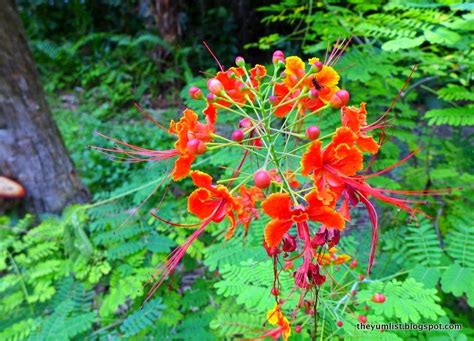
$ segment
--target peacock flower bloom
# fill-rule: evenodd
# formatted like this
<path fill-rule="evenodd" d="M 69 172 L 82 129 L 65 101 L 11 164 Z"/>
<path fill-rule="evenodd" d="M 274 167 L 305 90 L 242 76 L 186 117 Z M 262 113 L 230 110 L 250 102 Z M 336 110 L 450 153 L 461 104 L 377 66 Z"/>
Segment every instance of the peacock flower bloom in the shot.
<path fill-rule="evenodd" d="M 290 56 L 285 59 L 285 68 L 284 72 L 286 76 L 284 80 L 284 84 L 290 89 L 294 88 L 305 76 L 306 73 L 305 68 L 305 63 L 299 57 L 295 56 Z M 309 85 L 309 83 L 306 84 Z"/>
<path fill-rule="evenodd" d="M 339 74 L 335 71 L 333 67 L 331 66 L 324 65 L 320 71 L 314 74 L 314 76 L 311 80 L 314 87 L 318 92 L 318 97 L 325 103 L 329 102 L 333 94 L 337 92 L 339 89 L 338 85 L 340 78 Z"/>
<path fill-rule="evenodd" d="M 349 127 L 343 127 L 337 129 L 331 143 L 323 149 L 321 141 L 315 140 L 309 147 L 301 159 L 302 175 L 306 176 L 310 175 L 313 177 L 315 185 L 321 194 L 331 191 L 337 193 L 341 192 L 345 182 L 344 177 L 354 176 L 359 171 L 363 169 L 363 157 L 361 152 L 356 146 L 357 136 Z"/>
<path fill-rule="evenodd" d="M 294 205 L 290 196 L 288 193 L 272 193 L 262 204 L 262 208 L 265 213 L 272 218 L 265 228 L 264 237 L 266 246 L 271 248 L 279 245 L 284 236 L 293 225 L 301 222 L 312 221 L 316 221 L 331 227 L 340 229 L 344 229 L 344 218 L 334 209 L 335 203 L 335 197 L 324 201 L 320 200 L 316 189 L 304 196 L 308 206 Z"/>
<path fill-rule="evenodd" d="M 284 84 L 279 83 L 275 83 L 273 91 L 274 91 L 273 99 L 271 103 L 274 108 L 273 114 L 277 117 L 282 118 L 286 116 L 293 108 L 294 104 L 289 100 L 293 97 L 290 94 L 290 89 Z"/>
<path fill-rule="evenodd" d="M 357 135 L 357 139 L 356 144 L 362 151 L 367 152 L 373 154 L 377 153 L 380 147 L 378 143 L 374 140 L 372 136 L 368 136 L 366 133 L 367 125 L 367 119 L 366 103 L 362 102 L 359 108 L 351 106 L 349 107 L 345 106 L 341 108 L 341 118 L 342 126 L 348 127 Z"/>
<path fill-rule="evenodd" d="M 266 332 L 262 337 L 271 337 L 275 339 L 282 337 L 286 341 L 288 340 L 289 336 L 291 336 L 291 327 L 289 322 L 282 312 L 280 306 L 277 304 L 275 304 L 274 309 L 267 311 L 267 320 L 271 325 L 278 326 L 277 328 L 271 330 Z"/>
<path fill-rule="evenodd" d="M 236 215 L 241 214 L 242 206 L 237 199 L 233 197 L 225 186 L 212 184 L 212 177 L 204 172 L 198 171 L 191 171 L 191 177 L 193 182 L 198 188 L 189 195 L 188 200 L 188 211 L 201 219 L 209 219 L 214 222 L 219 223 L 226 217 L 230 220 L 230 225 L 226 234 L 226 238 L 229 239 L 233 236 L 236 226 Z"/>
<path fill-rule="evenodd" d="M 261 82 L 261 81 L 267 74 L 267 72 L 265 66 L 258 64 L 257 64 L 249 71 L 250 75 L 250 83 L 252 87 L 256 90 L 258 90 L 260 86 Z"/>
<path fill-rule="evenodd" d="M 201 154 L 206 151 L 205 143 L 212 140 L 211 134 L 214 132 L 214 125 L 209 122 L 205 124 L 198 121 L 198 117 L 196 113 L 189 109 L 184 109 L 183 116 L 178 122 L 172 121 L 170 122 L 169 133 L 177 135 L 178 139 L 175 144 L 175 149 L 179 154 L 178 158 L 175 162 L 172 172 L 172 176 L 175 181 L 177 181 L 187 176 L 190 170 L 192 162 L 196 159 L 197 155 Z"/>
<path fill-rule="evenodd" d="M 259 219 L 259 212 L 256 206 L 256 202 L 263 200 L 264 195 L 261 189 L 255 186 L 249 187 L 242 185 L 239 189 L 239 194 L 235 197 L 242 207 L 238 215 L 238 223 L 243 225 L 244 229 L 246 235 L 248 231 L 250 223 L 254 220 Z"/>

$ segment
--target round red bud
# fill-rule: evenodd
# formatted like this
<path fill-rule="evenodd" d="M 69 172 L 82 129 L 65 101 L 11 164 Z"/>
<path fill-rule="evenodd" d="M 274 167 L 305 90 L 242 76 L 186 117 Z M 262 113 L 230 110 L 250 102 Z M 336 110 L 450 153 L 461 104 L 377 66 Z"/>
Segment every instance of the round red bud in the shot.
<path fill-rule="evenodd" d="M 336 324 L 338 327 L 342 327 L 343 326 L 343 322 L 339 320 L 339 321 L 336 322 Z"/>
<path fill-rule="evenodd" d="M 358 293 L 357 292 L 356 290 L 352 290 L 351 293 L 352 296 L 354 296 Z"/>
<path fill-rule="evenodd" d="M 254 175 L 254 180 L 255 186 L 256 186 L 262 189 L 267 188 L 271 183 L 271 177 L 269 173 L 265 170 L 261 169 L 262 170 L 258 170 Z"/>
<path fill-rule="evenodd" d="M 296 325 L 295 328 L 295 332 L 297 333 L 301 333 L 302 329 L 302 326 L 300 325 Z"/>
<path fill-rule="evenodd" d="M 205 152 L 206 150 L 207 149 L 205 143 L 198 139 L 192 139 L 188 141 L 186 147 L 191 153 L 196 154 L 201 154 Z"/>
<path fill-rule="evenodd" d="M 277 288 L 273 287 L 271 291 L 271 294 L 274 296 L 278 296 L 279 292 L 279 290 Z"/>
<path fill-rule="evenodd" d="M 206 95 L 206 99 L 211 102 L 215 101 L 216 97 L 213 93 L 209 93 Z"/>
<path fill-rule="evenodd" d="M 381 293 L 377 293 L 373 295 L 372 300 L 375 303 L 384 303 L 386 299 L 385 295 Z"/>
<path fill-rule="evenodd" d="M 283 62 L 284 64 L 285 58 L 284 53 L 280 50 L 275 50 L 272 57 L 272 61 L 275 65 L 275 63 Z"/>
<path fill-rule="evenodd" d="M 357 260 L 353 259 L 355 260 L 353 260 L 350 262 L 349 267 L 352 269 L 356 268 L 358 264 Z"/>
<path fill-rule="evenodd" d="M 245 61 L 243 57 L 239 56 L 237 58 L 236 56 L 235 63 L 236 65 L 240 67 L 243 67 L 245 65 Z"/>
<path fill-rule="evenodd" d="M 241 142 L 244 138 L 244 135 L 242 131 L 238 129 L 236 130 L 234 130 L 231 137 L 233 141 L 237 142 Z"/>
<path fill-rule="evenodd" d="M 271 104 L 275 104 L 277 100 L 277 97 L 273 95 L 270 95 L 268 98 L 268 99 Z"/>
<path fill-rule="evenodd" d="M 294 265 L 292 261 L 290 260 L 286 260 L 288 261 L 285 261 L 283 268 L 285 270 L 290 270 L 294 268 Z"/>
<path fill-rule="evenodd" d="M 364 274 L 363 276 L 361 273 L 358 277 L 360 281 L 364 280 L 365 278 Z"/>
<path fill-rule="evenodd" d="M 340 108 L 347 105 L 350 99 L 350 95 L 348 91 L 346 90 L 339 90 L 331 97 L 330 102 L 331 106 L 334 108 Z"/>
<path fill-rule="evenodd" d="M 201 89 L 195 86 L 191 86 L 193 87 L 190 87 L 188 92 L 190 97 L 193 99 L 197 100 L 202 99 L 203 95 Z"/>
<path fill-rule="evenodd" d="M 321 71 L 323 67 L 323 63 L 319 61 L 314 63 L 313 64 L 313 65 L 316 70 L 316 72 L 317 72 Z"/>
<path fill-rule="evenodd" d="M 216 78 L 212 78 L 207 81 L 207 87 L 210 92 L 216 95 L 217 95 L 223 92 L 224 91 L 224 87 L 221 82 L 217 79 Z"/>
<path fill-rule="evenodd" d="M 363 315 L 359 315 L 358 317 L 358 321 L 363 324 L 367 323 L 367 317 Z"/>
<path fill-rule="evenodd" d="M 319 138 L 320 134 L 320 128 L 317 126 L 309 126 L 306 130 L 306 137 L 310 140 L 315 140 Z"/>

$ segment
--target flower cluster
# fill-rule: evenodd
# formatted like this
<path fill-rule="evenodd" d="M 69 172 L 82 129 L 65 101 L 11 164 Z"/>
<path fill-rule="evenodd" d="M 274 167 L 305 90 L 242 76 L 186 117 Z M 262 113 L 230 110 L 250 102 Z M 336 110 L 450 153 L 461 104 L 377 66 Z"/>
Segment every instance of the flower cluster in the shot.
<path fill-rule="evenodd" d="M 366 104 L 349 105 L 350 96 L 348 91 L 340 88 L 340 76 L 335 66 L 343 51 L 335 49 L 324 62 L 312 57 L 307 63 L 297 56 L 285 57 L 283 51 L 275 51 L 270 69 L 260 64 L 250 68 L 242 57 L 236 57 L 236 67 L 221 70 L 207 80 L 207 93 L 196 87 L 190 87 L 189 94 L 191 98 L 204 102 L 202 115 L 186 108 L 178 122 L 170 121 L 169 133 L 176 136 L 174 148 L 161 151 L 146 149 L 111 138 L 116 144 L 114 148 L 98 148 L 103 151 L 119 153 L 132 162 L 174 159 L 174 166 L 170 175 L 175 182 L 190 176 L 196 188 L 188 197 L 188 211 L 201 220 L 194 233 L 172 253 L 156 274 L 151 295 L 180 261 L 193 241 L 202 233 L 211 222 L 220 223 L 226 221 L 223 231 L 226 238 L 231 238 L 240 225 L 246 234 L 253 221 L 264 216 L 269 220 L 264 229 L 264 248 L 273 261 L 275 277 L 272 294 L 277 298 L 275 308 L 268 313 L 267 322 L 276 327 L 263 335 L 286 338 L 291 334 L 290 322 L 283 314 L 278 277 L 282 258 L 286 269 L 293 269 L 294 285 L 301 293 L 297 309 L 304 305 L 305 295 L 318 289 L 328 278 L 326 266 L 342 264 L 350 260 L 350 256 L 338 253 L 336 247 L 346 226 L 351 220 L 351 211 L 359 207 L 366 208 L 372 227 L 372 241 L 367 271 L 369 275 L 373 263 L 378 236 L 379 221 L 374 201 L 379 200 L 413 214 L 422 212 L 413 206 L 423 202 L 404 198 L 399 195 L 415 195 L 438 194 L 443 191 L 397 191 L 373 187 L 366 181 L 388 171 L 409 158 L 411 154 L 393 166 L 373 174 L 365 169 L 364 160 L 377 154 L 382 143 L 372 133 L 384 128 L 386 113 L 372 123 L 368 123 Z M 218 179 L 198 170 L 192 170 L 194 161 L 203 154 L 211 154 L 225 147 L 237 157 L 232 178 Z M 340 119 L 340 126 L 322 136 L 320 126 L 314 124 L 336 114 Z M 220 114 L 233 117 L 235 125 L 230 132 L 218 125 Z"/>

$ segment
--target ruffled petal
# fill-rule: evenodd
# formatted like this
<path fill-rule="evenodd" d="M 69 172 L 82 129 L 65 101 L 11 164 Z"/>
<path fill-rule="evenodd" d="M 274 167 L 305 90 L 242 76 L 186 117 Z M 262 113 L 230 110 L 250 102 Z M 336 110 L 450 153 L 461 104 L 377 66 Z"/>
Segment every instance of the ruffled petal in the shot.
<path fill-rule="evenodd" d="M 262 208 L 264 212 L 268 215 L 273 218 L 287 219 L 291 218 L 292 213 L 290 209 L 292 202 L 289 193 L 272 193 L 262 204 Z"/>
<path fill-rule="evenodd" d="M 195 160 L 195 156 L 191 154 L 182 154 L 175 162 L 174 167 L 172 171 L 172 176 L 174 181 L 176 181 L 180 180 L 188 175 L 191 167 L 192 162 Z"/>
<path fill-rule="evenodd" d="M 334 209 L 327 206 L 322 206 L 318 208 L 314 207 L 309 213 L 310 220 L 319 222 L 329 228 L 336 228 L 342 230 L 345 224 L 343 216 L 334 210 Z"/>
<path fill-rule="evenodd" d="M 196 216 L 201 219 L 206 219 L 212 214 L 213 214 L 219 202 L 211 200 L 213 194 L 208 190 L 203 188 L 199 188 L 194 191 L 189 195 L 188 200 L 188 211 Z"/>
<path fill-rule="evenodd" d="M 321 148 L 322 142 L 316 139 L 309 147 L 303 156 L 302 155 L 301 164 L 302 169 L 301 171 L 302 175 L 307 176 L 316 169 L 320 169 L 322 166 Z"/>
<path fill-rule="evenodd" d="M 282 241 L 283 237 L 294 223 L 290 220 L 278 219 L 273 219 L 266 225 L 264 233 L 265 243 L 267 247 L 277 247 L 280 243 Z"/>
<path fill-rule="evenodd" d="M 192 179 L 195 186 L 200 187 L 206 188 L 208 189 L 212 187 L 212 181 L 213 181 L 211 176 L 203 172 L 199 171 L 191 171 L 190 175 Z"/>
<path fill-rule="evenodd" d="M 376 142 L 372 136 L 359 136 L 359 137 L 356 143 L 362 151 L 372 153 L 370 154 L 375 154 L 379 151 L 380 145 Z"/>

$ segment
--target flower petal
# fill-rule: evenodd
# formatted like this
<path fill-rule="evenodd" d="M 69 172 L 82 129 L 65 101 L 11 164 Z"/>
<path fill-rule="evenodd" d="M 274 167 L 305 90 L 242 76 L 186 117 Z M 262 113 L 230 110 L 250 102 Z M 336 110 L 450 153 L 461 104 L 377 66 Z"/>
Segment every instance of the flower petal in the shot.
<path fill-rule="evenodd" d="M 290 219 L 292 214 L 290 209 L 292 202 L 289 193 L 272 193 L 262 204 L 262 208 L 264 212 L 268 215 L 273 218 Z"/>
<path fill-rule="evenodd" d="M 209 189 L 212 188 L 212 182 L 213 180 L 211 176 L 203 172 L 199 171 L 191 171 L 190 175 L 192 179 L 195 186 Z"/>
<path fill-rule="evenodd" d="M 302 169 L 301 171 L 302 175 L 306 176 L 316 169 L 320 169 L 322 166 L 321 148 L 322 142 L 316 139 L 309 147 L 305 153 L 302 157 L 301 162 Z"/>
<path fill-rule="evenodd" d="M 198 218 L 203 219 L 208 218 L 215 210 L 217 205 L 221 203 L 211 200 L 212 194 L 209 190 L 203 188 L 199 188 L 194 191 L 189 195 L 188 200 L 188 211 L 193 214 L 197 216 Z"/>
<path fill-rule="evenodd" d="M 278 219 L 272 219 L 266 226 L 264 233 L 265 242 L 267 247 L 277 247 L 280 243 L 282 241 L 283 237 L 293 224 L 292 220 Z"/>

